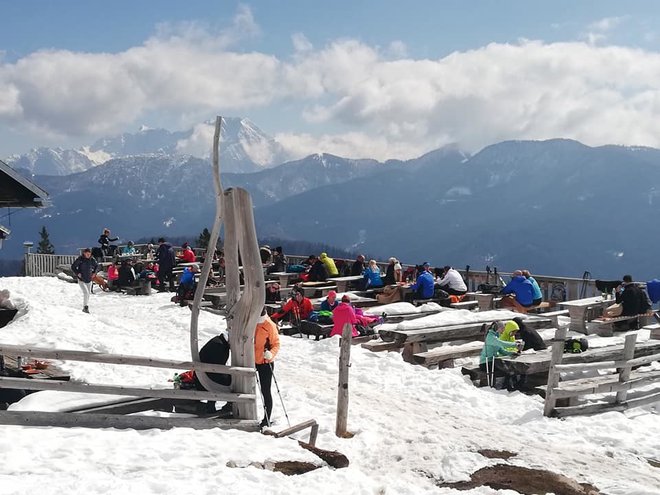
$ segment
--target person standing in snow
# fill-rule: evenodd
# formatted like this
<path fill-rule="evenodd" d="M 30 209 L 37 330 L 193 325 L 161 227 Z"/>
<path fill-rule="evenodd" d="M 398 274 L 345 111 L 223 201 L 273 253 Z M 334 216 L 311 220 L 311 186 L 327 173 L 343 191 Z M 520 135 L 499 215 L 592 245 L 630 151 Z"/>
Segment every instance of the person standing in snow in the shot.
<path fill-rule="evenodd" d="M 158 291 L 162 292 L 166 291 L 165 284 L 166 279 L 169 283 L 169 288 L 170 292 L 174 292 L 174 277 L 172 272 L 176 262 L 174 250 L 170 244 L 166 242 L 162 237 L 158 239 L 159 246 L 155 256 L 159 266 L 158 275 L 159 286 Z"/>
<path fill-rule="evenodd" d="M 88 303 L 91 292 L 92 280 L 98 268 L 98 265 L 96 261 L 91 255 L 91 248 L 85 248 L 81 256 L 78 257 L 71 266 L 71 269 L 78 279 L 78 283 L 83 293 L 83 312 L 89 313 Z"/>
<path fill-rule="evenodd" d="M 254 339 L 255 359 L 255 364 L 258 375 L 261 392 L 264 402 L 265 415 L 259 426 L 263 427 L 270 426 L 273 403 L 271 391 L 271 385 L 273 377 L 274 365 L 274 360 L 280 348 L 279 334 L 277 325 L 267 316 L 266 308 L 264 308 L 260 318 L 256 326 Z"/>

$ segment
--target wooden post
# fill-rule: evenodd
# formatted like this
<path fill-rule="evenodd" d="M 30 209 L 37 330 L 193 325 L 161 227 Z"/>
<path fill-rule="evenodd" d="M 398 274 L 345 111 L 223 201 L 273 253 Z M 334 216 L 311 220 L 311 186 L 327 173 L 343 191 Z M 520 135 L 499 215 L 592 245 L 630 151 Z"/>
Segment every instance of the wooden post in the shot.
<path fill-rule="evenodd" d="M 348 383 L 349 379 L 350 356 L 352 335 L 352 324 L 346 323 L 342 330 L 342 337 L 339 362 L 339 370 L 338 393 L 337 407 L 336 426 L 336 436 L 343 438 L 351 436 L 347 431 L 347 421 L 349 397 Z"/>
<path fill-rule="evenodd" d="M 236 247 L 236 260 L 240 251 L 243 265 L 244 287 L 242 295 L 229 309 L 227 322 L 230 336 L 231 358 L 231 366 L 254 367 L 254 333 L 265 302 L 264 277 L 254 221 L 252 204 L 248 191 L 238 188 L 225 191 L 225 203 L 228 220 L 230 210 L 235 221 Z M 232 392 L 254 394 L 256 388 L 255 375 L 235 377 L 232 381 Z M 234 403 L 235 417 L 242 419 L 257 419 L 256 401 L 252 402 Z M 239 293 L 238 276 L 234 281 L 236 288 L 227 285 L 228 305 L 234 292 Z M 234 207 L 228 207 L 231 203 Z"/>
<path fill-rule="evenodd" d="M 626 334 L 623 355 L 623 360 L 628 361 L 634 358 L 635 347 L 637 338 L 637 333 L 632 333 L 627 335 Z M 626 382 L 629 378 L 631 370 L 631 365 L 626 365 L 620 369 L 619 376 L 619 382 L 621 383 Z M 627 396 L 627 390 L 624 389 L 617 392 L 616 397 L 616 402 L 619 403 L 625 401 Z"/>
<path fill-rule="evenodd" d="M 557 329 L 552 343 L 551 360 L 548 375 L 544 409 L 544 416 L 550 416 L 556 405 L 556 399 L 554 396 L 553 389 L 558 386 L 560 374 L 558 370 L 555 369 L 555 365 L 561 364 L 564 350 L 564 343 L 566 336 L 568 330 L 564 327 Z"/>

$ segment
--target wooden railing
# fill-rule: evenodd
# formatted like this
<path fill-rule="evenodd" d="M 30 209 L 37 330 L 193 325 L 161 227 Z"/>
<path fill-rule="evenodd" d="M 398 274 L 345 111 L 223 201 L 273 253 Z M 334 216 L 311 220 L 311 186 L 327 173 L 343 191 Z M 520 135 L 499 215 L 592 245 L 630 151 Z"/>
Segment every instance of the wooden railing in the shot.
<path fill-rule="evenodd" d="M 643 355 L 635 358 L 637 334 L 633 333 L 626 335 L 624 347 L 614 358 L 599 361 L 568 364 L 562 364 L 567 328 L 557 329 L 553 343 L 545 400 L 544 415 L 562 417 L 571 415 L 590 414 L 611 410 L 619 411 L 652 403 L 660 400 L 660 388 L 654 388 L 637 391 L 634 398 L 629 398 L 628 393 L 634 388 L 651 384 L 660 385 L 660 370 L 632 371 L 632 369 L 660 359 L 660 354 Z M 560 374 L 609 369 L 617 371 L 591 378 L 582 378 L 572 379 L 565 377 L 564 381 L 560 381 Z M 594 401 L 576 405 L 577 398 L 597 394 L 614 394 L 615 396 L 601 397 Z M 567 404 L 557 405 L 557 400 L 565 400 Z"/>
<path fill-rule="evenodd" d="M 68 255 L 25 253 L 25 276 L 35 277 L 53 275 L 57 274 L 57 265 L 70 265 L 77 259 L 78 255 Z"/>

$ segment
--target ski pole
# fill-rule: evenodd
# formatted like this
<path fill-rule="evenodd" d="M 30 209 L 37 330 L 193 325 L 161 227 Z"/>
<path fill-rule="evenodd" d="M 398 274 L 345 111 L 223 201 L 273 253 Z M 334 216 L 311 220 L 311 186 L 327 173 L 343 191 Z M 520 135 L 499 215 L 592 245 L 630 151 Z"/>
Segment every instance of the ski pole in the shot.
<path fill-rule="evenodd" d="M 485 366 L 486 364 L 487 382 L 487 383 L 490 388 L 490 376 L 489 365 L 489 361 L 488 357 L 486 357 Z"/>
<path fill-rule="evenodd" d="M 274 371 L 273 362 L 269 363 L 271 369 L 273 380 L 275 384 L 281 403 L 285 416 L 286 417 L 288 426 L 291 427 L 291 424 L 284 404 L 282 396 Z"/>
<path fill-rule="evenodd" d="M 495 388 L 495 379 L 494 375 L 495 361 L 495 356 L 493 356 L 491 364 L 491 388 Z"/>
<path fill-rule="evenodd" d="M 268 414 L 262 389 L 261 388 L 259 376 L 258 372 L 255 373 L 256 378 L 257 386 L 259 389 L 262 398 L 262 402 L 265 416 L 267 422 L 267 426 L 270 427 L 271 423 L 270 418 Z"/>

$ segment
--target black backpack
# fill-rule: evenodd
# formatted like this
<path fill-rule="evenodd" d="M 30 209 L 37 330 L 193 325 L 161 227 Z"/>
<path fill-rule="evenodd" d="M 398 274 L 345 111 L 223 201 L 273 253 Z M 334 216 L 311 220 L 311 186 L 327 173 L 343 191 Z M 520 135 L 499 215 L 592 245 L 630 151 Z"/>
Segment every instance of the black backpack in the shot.
<path fill-rule="evenodd" d="M 477 288 L 477 290 L 485 294 L 497 294 L 500 292 L 501 288 L 499 285 L 489 284 L 480 284 Z"/>

